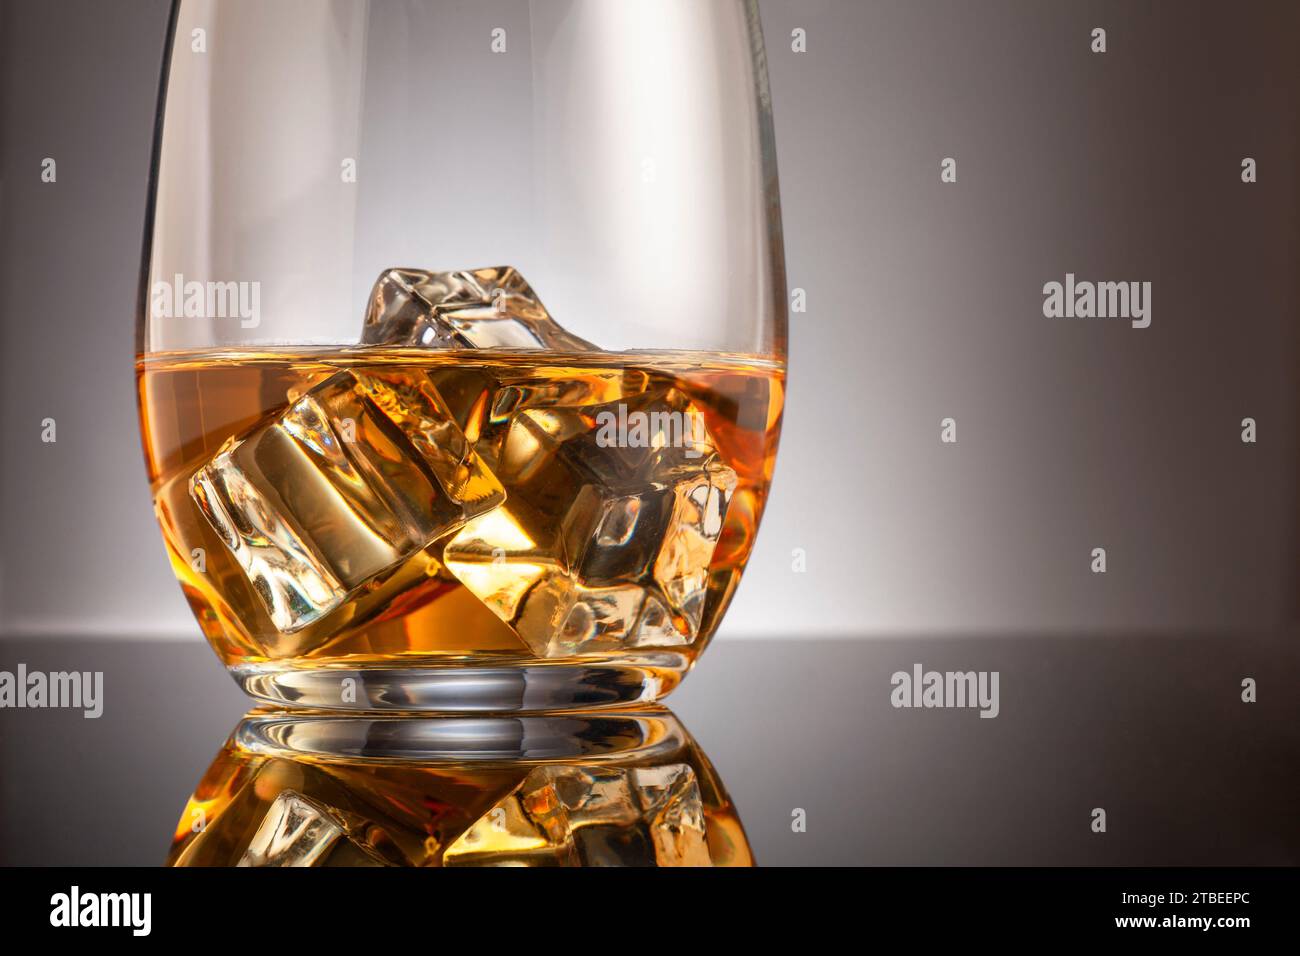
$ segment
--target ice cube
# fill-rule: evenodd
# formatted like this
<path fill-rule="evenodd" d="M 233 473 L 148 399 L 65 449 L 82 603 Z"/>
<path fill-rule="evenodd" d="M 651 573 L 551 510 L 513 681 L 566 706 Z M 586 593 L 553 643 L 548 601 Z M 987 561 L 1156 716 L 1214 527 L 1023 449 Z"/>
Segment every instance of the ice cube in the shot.
<path fill-rule="evenodd" d="M 518 634 L 537 656 L 554 657 L 608 650 L 683 645 L 698 637 L 707 593 L 709 567 L 737 481 L 734 471 L 719 461 L 698 409 L 680 392 L 670 389 L 594 406 L 525 408 L 512 415 L 500 445 L 487 453 L 490 467 L 506 489 L 507 500 L 492 512 L 470 520 L 443 548 L 445 566 Z"/>
<path fill-rule="evenodd" d="M 333 865 L 346 866 L 383 866 L 385 862 L 350 839 L 344 826 L 326 807 L 292 790 L 284 790 L 276 796 L 236 866 L 243 867 L 312 867 Z"/>
<path fill-rule="evenodd" d="M 690 765 L 684 763 L 642 768 L 547 766 L 535 768 L 515 790 L 498 803 L 446 849 L 443 865 L 710 866 L 704 812 L 698 781 Z"/>
<path fill-rule="evenodd" d="M 504 490 L 472 448 L 426 375 L 418 372 L 343 370 L 312 389 L 276 418 L 240 440 L 230 442 L 190 480 L 191 497 L 244 570 L 275 626 L 284 634 L 296 631 L 327 615 L 374 578 L 503 501 Z"/>
<path fill-rule="evenodd" d="M 569 352 L 599 351 L 596 346 L 564 330 L 547 312 L 530 286 L 512 266 L 495 267 L 441 273 L 405 268 L 389 268 L 378 278 L 372 290 L 362 332 L 362 343 L 447 348 L 489 349 L 493 348 L 536 349 Z"/>

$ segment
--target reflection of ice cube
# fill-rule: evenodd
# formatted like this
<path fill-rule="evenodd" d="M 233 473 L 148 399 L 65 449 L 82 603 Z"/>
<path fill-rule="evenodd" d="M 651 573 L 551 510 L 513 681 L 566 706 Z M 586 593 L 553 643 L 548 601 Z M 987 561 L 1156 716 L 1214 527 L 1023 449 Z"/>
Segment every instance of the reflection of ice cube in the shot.
<path fill-rule="evenodd" d="M 564 330 L 550 317 L 527 282 L 512 266 L 438 273 L 404 268 L 389 269 L 380 276 L 372 291 L 362 333 L 362 343 L 447 348 L 495 348 L 540 349 L 570 352 L 598 351 L 594 345 Z"/>
<path fill-rule="evenodd" d="M 697 413 L 687 398 L 672 390 L 665 394 L 636 396 L 633 407 L 526 408 L 514 415 L 490 464 L 508 492 L 506 501 L 492 512 L 470 520 L 444 548 L 445 566 L 516 631 L 536 655 L 550 657 L 606 650 L 682 645 L 698 637 L 707 593 L 709 567 L 737 479 L 734 471 L 719 462 L 702 427 L 684 431 L 679 423 L 675 440 L 662 434 L 600 434 L 606 412 L 640 424 L 669 409 L 681 417 Z"/>
<path fill-rule="evenodd" d="M 535 768 L 516 789 L 483 816 L 444 852 L 443 865 L 711 866 L 701 795 L 694 771 L 687 763 L 648 768 L 618 768 L 547 766 Z"/>
<path fill-rule="evenodd" d="M 384 862 L 348 838 L 345 827 L 326 808 L 294 791 L 286 790 L 279 793 L 271 805 L 238 863 L 238 867 L 316 867 L 334 863 L 347 866 L 381 866 Z"/>
<path fill-rule="evenodd" d="M 286 633 L 296 631 L 329 613 L 369 581 L 503 500 L 503 491 L 462 434 L 427 377 L 421 373 L 342 371 L 312 389 L 276 419 L 223 449 L 191 479 L 191 496 L 244 570 L 276 627 Z"/>

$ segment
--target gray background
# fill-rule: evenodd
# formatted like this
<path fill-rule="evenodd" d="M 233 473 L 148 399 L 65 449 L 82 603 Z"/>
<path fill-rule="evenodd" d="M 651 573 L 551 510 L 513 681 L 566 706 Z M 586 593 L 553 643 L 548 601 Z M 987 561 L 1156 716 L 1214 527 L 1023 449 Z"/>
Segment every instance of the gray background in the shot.
<path fill-rule="evenodd" d="M 1293 62 L 1300 7 L 1287 3 L 804 2 L 762 3 L 778 141 L 789 283 L 807 291 L 808 312 L 792 316 L 790 398 L 772 500 L 751 565 L 716 646 L 672 701 L 731 787 L 762 862 L 1297 863 L 1297 489 L 1297 124 L 1300 84 Z M 105 669 L 111 697 L 101 722 L 53 712 L 0 712 L 0 846 L 4 862 L 155 862 L 185 798 L 244 706 L 202 644 L 164 561 L 139 453 L 131 377 L 135 296 L 153 110 L 167 3 L 4 0 L 0 12 L 0 627 L 0 667 Z M 1003 715 L 890 709 L 889 673 L 918 661 L 937 669 L 1000 669 Z M 1041 285 L 1065 275 L 1153 282 L 1153 327 L 1043 318 Z M 1112 830 L 1098 838 L 1086 826 L 1092 806 L 1108 807 Z M 1238 701 L 1243 676 L 1260 679 L 1259 704 Z M 58 185 L 39 183 L 42 157 L 58 158 Z M 1108 548 L 1108 574 L 1089 573 L 1090 549 Z M 1089 53 L 1089 30 L 1108 29 L 1109 53 Z M 791 808 L 809 809 L 809 833 L 789 832 Z M 1240 183 L 1241 157 L 1259 160 L 1259 183 Z M 938 442 L 942 417 L 958 419 L 958 444 Z M 1257 418 L 1261 441 L 1242 445 L 1239 421 Z M 58 419 L 58 444 L 39 442 L 43 417 Z M 939 162 L 957 158 L 958 183 L 940 183 Z M 793 28 L 807 30 L 808 52 L 790 52 Z M 791 571 L 794 548 L 805 549 L 807 571 Z"/>
<path fill-rule="evenodd" d="M 808 312 L 792 315 L 789 404 L 770 513 L 721 638 L 803 631 L 823 634 L 1281 627 L 1295 620 L 1297 543 L 1297 109 L 1300 93 L 1292 51 L 1300 20 L 1295 4 L 948 2 L 864 2 L 762 3 L 774 101 L 790 286 L 806 289 Z M 131 370 L 137 266 L 166 2 L 87 3 L 10 0 L 3 5 L 2 151 L 0 453 L 0 634 L 193 635 L 188 612 L 163 560 L 138 452 Z M 1044 319 L 1041 286 L 1070 270 L 1083 278 L 1152 281 L 1153 326 L 1141 331 L 1119 321 Z M 1259 183 L 1240 183 L 1241 157 L 1258 159 Z M 1108 53 L 1089 52 L 1092 26 L 1108 28 Z M 1089 573 L 1091 549 L 1108 549 L 1108 574 Z M 1258 419 L 1260 442 L 1240 443 L 1242 417 Z M 58 159 L 58 184 L 39 182 L 42 157 Z M 958 444 L 940 444 L 939 421 L 957 419 Z M 58 420 L 58 444 L 40 442 L 40 421 Z M 958 182 L 940 183 L 939 162 L 957 159 Z M 790 51 L 793 28 L 807 30 L 807 53 Z M 804 549 L 807 572 L 792 571 L 793 549 Z"/>

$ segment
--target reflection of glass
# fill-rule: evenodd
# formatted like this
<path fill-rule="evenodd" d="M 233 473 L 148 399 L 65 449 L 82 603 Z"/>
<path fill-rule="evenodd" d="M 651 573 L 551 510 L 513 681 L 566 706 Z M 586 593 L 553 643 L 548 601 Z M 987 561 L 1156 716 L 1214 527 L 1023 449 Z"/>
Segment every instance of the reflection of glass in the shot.
<path fill-rule="evenodd" d="M 179 822 L 168 863 L 177 866 L 409 866 L 562 865 L 748 866 L 753 863 L 742 825 L 716 772 L 682 725 L 668 710 L 656 707 L 625 711 L 486 718 L 302 715 L 253 711 L 242 720 L 196 789 Z"/>
<path fill-rule="evenodd" d="M 661 697 L 677 684 L 712 636 L 747 563 L 771 478 L 782 405 L 786 320 L 778 194 L 761 32 L 753 0 L 589 0 L 501 6 L 502 25 L 490 27 L 475 4 L 289 0 L 181 0 L 176 9 L 157 149 L 138 361 L 141 416 L 154 499 L 173 567 L 207 637 L 243 688 L 263 700 L 328 709 L 527 710 L 624 704 Z"/>

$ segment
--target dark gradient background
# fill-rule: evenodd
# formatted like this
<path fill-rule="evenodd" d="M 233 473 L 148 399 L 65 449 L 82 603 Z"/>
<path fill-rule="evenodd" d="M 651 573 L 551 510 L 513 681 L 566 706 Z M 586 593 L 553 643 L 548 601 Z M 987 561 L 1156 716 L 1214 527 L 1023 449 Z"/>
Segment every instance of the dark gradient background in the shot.
<path fill-rule="evenodd" d="M 1300 863 L 1300 666 L 1297 655 L 1300 336 L 1298 150 L 1300 5 L 1284 2 L 802 2 L 762 2 L 777 135 L 789 284 L 807 291 L 808 312 L 792 314 L 789 406 L 772 499 L 749 571 L 716 645 L 671 703 L 714 761 L 737 801 L 761 863 Z M 146 175 L 167 3 L 2 0 L 0 18 L 0 667 L 105 669 L 107 716 L 96 723 L 63 713 L 0 711 L 0 862 L 156 862 L 189 791 L 243 707 L 199 639 L 163 558 L 140 459 L 130 370 Z M 928 668 L 1001 670 L 1002 715 L 891 709 L 888 675 L 919 661 Z M 1086 279 L 1151 281 L 1153 324 L 1043 318 L 1041 286 L 1069 272 Z M 1090 834 L 1088 812 L 1106 806 L 1110 832 Z M 1239 702 L 1244 676 L 1259 680 L 1259 703 Z M 958 444 L 940 444 L 939 421 L 957 419 Z M 790 833 L 791 808 L 809 810 L 808 833 Z M 58 444 L 39 442 L 43 417 L 58 419 Z M 58 159 L 58 184 L 39 182 L 44 156 Z M 1107 548 L 1108 573 L 1089 573 L 1092 548 Z M 1108 53 L 1090 53 L 1089 32 L 1108 30 Z M 1258 420 L 1258 443 L 1240 442 L 1240 420 Z M 1258 183 L 1240 182 L 1244 156 L 1258 160 Z M 957 159 L 958 182 L 940 183 L 942 158 Z M 807 53 L 790 51 L 792 29 L 807 30 Z M 806 572 L 791 571 L 793 549 L 806 553 Z"/>

